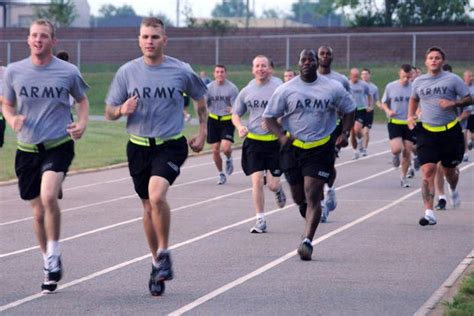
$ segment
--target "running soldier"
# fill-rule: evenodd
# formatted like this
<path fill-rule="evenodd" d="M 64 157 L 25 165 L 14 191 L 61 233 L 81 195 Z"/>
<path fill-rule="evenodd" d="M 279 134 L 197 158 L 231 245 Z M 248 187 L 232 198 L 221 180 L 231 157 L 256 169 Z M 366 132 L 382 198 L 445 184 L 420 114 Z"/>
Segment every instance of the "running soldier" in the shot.
<path fill-rule="evenodd" d="M 163 53 L 168 40 L 163 22 L 157 18 L 149 17 L 142 20 L 138 40 L 143 56 L 126 63 L 117 72 L 107 95 L 105 113 L 106 119 L 115 120 L 127 115 L 127 131 L 130 139 L 127 145 L 127 152 L 130 174 L 133 180 L 135 190 L 142 202 L 144 213 L 143 217 L 145 234 L 152 257 L 152 267 L 149 284 L 150 293 L 154 296 L 160 295 L 164 290 L 164 282 L 173 278 L 172 264 L 168 247 L 170 223 L 170 207 L 167 201 L 167 192 L 180 173 L 180 168 L 188 156 L 187 142 L 182 133 L 184 127 L 183 106 L 183 91 L 195 101 L 195 107 L 199 120 L 199 132 L 188 143 L 193 151 L 198 152 L 202 150 L 206 137 L 206 125 L 207 113 L 204 98 L 206 87 L 198 75 L 194 73 L 189 65 Z"/>
<path fill-rule="evenodd" d="M 297 75 L 295 71 L 291 69 L 286 69 L 284 72 L 284 82 L 286 82 L 292 79 Z"/>
<path fill-rule="evenodd" d="M 444 170 L 445 176 L 451 192 L 451 204 L 456 208 L 460 206 L 461 201 L 459 193 L 456 189 L 459 178 L 459 171 L 456 167 L 461 163 L 464 151 L 464 141 L 461 127 L 457 118 L 456 107 L 463 107 L 472 103 L 472 99 L 468 89 L 461 78 L 449 72 L 442 71 L 442 66 L 445 60 L 445 53 L 438 47 L 432 47 L 427 50 L 425 57 L 425 65 L 427 69 L 427 74 L 422 75 L 413 82 L 408 114 L 408 125 L 410 129 L 415 129 L 417 117 L 415 114 L 419 105 L 421 109 L 421 125 L 417 130 L 417 149 L 422 171 L 422 195 L 426 214 L 419 220 L 419 224 L 423 226 L 437 224 L 436 218 L 433 212 L 433 203 L 435 191 L 434 185 L 436 169 L 436 165 L 440 160 Z"/>
<path fill-rule="evenodd" d="M 334 80 L 343 85 L 347 92 L 351 93 L 349 80 L 343 75 L 331 69 L 331 65 L 333 60 L 333 48 L 326 46 L 321 46 L 318 50 L 318 58 L 319 62 L 318 71 L 318 75 Z M 324 201 L 323 199 L 321 221 L 326 223 L 329 212 L 335 210 L 337 206 L 336 192 L 334 188 L 334 185 L 336 177 L 336 170 L 335 168 L 332 176 L 328 181 L 325 186 Z M 336 139 L 340 136 L 342 129 L 341 120 L 342 114 L 338 113 L 337 126 L 333 133 L 332 137 Z M 335 151 L 339 151 L 337 147 Z"/>
<path fill-rule="evenodd" d="M 411 154 L 413 147 L 414 136 L 414 131 L 409 129 L 407 121 L 408 105 L 411 94 L 411 83 L 410 78 L 412 70 L 410 65 L 404 64 L 400 66 L 399 75 L 399 80 L 393 81 L 386 85 L 381 107 L 385 112 L 389 121 L 387 125 L 391 150 L 393 157 L 392 161 L 395 168 L 400 167 L 400 154 L 402 155 L 401 164 L 401 172 L 400 185 L 403 187 L 410 187 L 407 179 L 407 175 L 411 160 Z"/>
<path fill-rule="evenodd" d="M 379 90 L 377 86 L 371 81 L 371 71 L 367 68 L 363 68 L 361 72 L 361 79 L 368 84 L 370 93 L 371 101 L 368 105 L 367 110 L 367 122 L 363 129 L 363 134 L 364 144 L 362 154 L 362 156 L 367 156 L 367 150 L 369 142 L 370 136 L 370 130 L 372 127 L 374 116 L 374 110 L 376 106 L 380 108 L 380 103 Z"/>
<path fill-rule="evenodd" d="M 89 88 L 76 67 L 53 56 L 53 48 L 57 41 L 54 25 L 49 20 L 39 19 L 32 23 L 29 30 L 28 43 L 31 52 L 30 57 L 11 64 L 7 67 L 4 79 L 3 94 L 3 111 L 6 121 L 17 135 L 18 141 L 15 163 L 15 170 L 17 175 L 21 198 L 30 202 L 33 210 L 34 228 L 44 260 L 44 281 L 41 287 L 45 294 L 54 291 L 62 277 L 63 271 L 59 246 L 61 217 L 58 199 L 60 188 L 74 156 L 74 141 L 80 139 L 85 131 L 88 123 L 89 103 L 85 91 Z M 78 121 L 71 121 L 69 94 L 75 99 Z"/>
<path fill-rule="evenodd" d="M 359 79 L 359 70 L 356 68 L 352 68 L 350 72 L 350 86 L 351 92 L 355 102 L 357 109 L 355 116 L 355 122 L 351 134 L 351 142 L 354 152 L 353 160 L 358 159 L 360 155 L 364 153 L 363 132 L 364 127 L 368 126 L 369 122 L 368 114 L 367 110 L 368 106 L 372 103 L 372 99 L 370 93 L 370 88 L 364 81 Z"/>
<path fill-rule="evenodd" d="M 267 227 L 264 210 L 264 174 L 268 169 L 268 174 L 266 175 L 268 187 L 275 195 L 277 205 L 281 208 L 285 206 L 286 202 L 286 195 L 280 183 L 281 170 L 279 162 L 279 144 L 276 136 L 270 133 L 263 122 L 262 115 L 274 91 L 279 85 L 276 81 L 272 80 L 269 59 L 263 55 L 258 55 L 253 59 L 252 66 L 252 72 L 254 79 L 239 94 L 234 105 L 233 111 L 232 120 L 241 138 L 246 137 L 243 144 L 242 153 L 242 169 L 247 176 L 251 176 L 252 184 L 252 193 L 253 201 L 256 213 L 256 222 L 255 226 L 251 228 L 250 233 L 266 233 Z M 243 125 L 241 118 L 248 110 L 249 114 L 248 122 L 247 126 Z"/>
<path fill-rule="evenodd" d="M 208 91 L 205 97 L 209 115 L 207 125 L 208 131 L 207 138 L 207 142 L 212 145 L 212 149 L 213 159 L 219 173 L 217 184 L 221 185 L 227 182 L 226 174 L 231 175 L 233 171 L 232 148 L 232 144 L 234 141 L 234 126 L 231 121 L 232 117 L 232 106 L 239 92 L 238 88 L 231 82 L 227 78 L 227 73 L 225 65 L 215 65 L 214 76 L 215 80 L 207 85 Z M 225 164 L 225 175 L 223 171 L 223 162 L 221 156 L 221 149 L 226 157 Z"/>
<path fill-rule="evenodd" d="M 6 125 L 2 113 L 3 89 L 3 79 L 4 73 L 6 68 L 3 64 L 2 60 L 0 60 L 0 148 L 3 147 L 5 134 Z"/>
<path fill-rule="evenodd" d="M 474 146 L 474 104 L 472 104 L 468 107 L 466 107 L 462 115 L 466 122 L 465 131 L 464 129 L 465 137 L 466 149 L 467 149 L 463 158 L 463 161 L 469 161 L 469 156 L 467 150 L 472 150 Z M 474 94 L 474 86 L 473 75 L 472 71 L 466 70 L 463 74 L 464 83 L 466 84 L 469 90 L 472 97 Z"/>
<path fill-rule="evenodd" d="M 274 93 L 267 108 L 264 113 L 265 121 L 271 132 L 277 135 L 282 147 L 281 152 L 281 165 L 291 189 L 293 199 L 300 208 L 306 208 L 306 221 L 303 240 L 299 246 L 298 253 L 302 260 L 311 260 L 313 249 L 312 241 L 321 218 L 321 201 L 323 196 L 324 184 L 329 181 L 334 170 L 335 158 L 334 146 L 343 147 L 348 145 L 348 136 L 354 122 L 355 105 L 350 95 L 340 84 L 321 76 L 317 76 L 318 60 L 316 52 L 311 49 L 304 49 L 299 55 L 299 76 L 279 87 Z M 337 112 L 343 113 L 341 135 L 336 139 L 331 135 L 336 127 Z M 277 121 L 280 117 L 282 121 L 281 126 Z"/>

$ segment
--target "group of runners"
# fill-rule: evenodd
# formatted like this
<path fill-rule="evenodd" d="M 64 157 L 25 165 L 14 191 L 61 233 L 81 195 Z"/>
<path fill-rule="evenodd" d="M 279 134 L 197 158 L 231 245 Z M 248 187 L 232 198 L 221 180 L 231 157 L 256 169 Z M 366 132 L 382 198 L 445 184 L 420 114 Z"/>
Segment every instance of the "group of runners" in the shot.
<path fill-rule="evenodd" d="M 242 170 L 252 181 L 252 194 L 257 223 L 251 229 L 251 233 L 264 233 L 267 229 L 264 211 L 264 185 L 274 193 L 277 206 L 284 207 L 287 199 L 279 178 L 284 174 L 289 186 L 291 195 L 305 221 L 304 232 L 297 251 L 302 260 L 311 260 L 313 249 L 312 242 L 319 223 L 327 221 L 328 215 L 337 205 L 334 187 L 336 176 L 335 161 L 339 150 L 351 143 L 354 150 L 354 159 L 366 155 L 374 105 L 383 108 L 389 117 L 388 130 L 395 166 L 401 154 L 402 186 L 405 184 L 415 137 L 417 154 L 422 173 L 422 194 L 425 212 L 418 224 L 425 226 L 437 224 L 433 212 L 434 176 L 440 161 L 456 207 L 461 202 L 456 188 L 459 177 L 457 166 L 463 159 L 464 141 L 456 109 L 472 104 L 472 93 L 459 77 L 442 69 L 445 59 L 444 52 L 435 46 L 427 50 L 425 62 L 428 72 L 411 82 L 413 70 L 409 65 L 401 65 L 398 80 L 389 84 L 380 103 L 376 86 L 370 83 L 370 71 L 362 68 L 360 80 L 358 69 L 351 69 L 350 80 L 331 69 L 333 50 L 323 45 L 317 50 L 303 49 L 298 57 L 298 74 L 292 70 L 284 71 L 285 82 L 273 75 L 273 64 L 267 56 L 259 55 L 252 60 L 253 79 L 241 91 L 227 79 L 226 65 L 215 65 L 214 80 L 206 85 L 187 63 L 163 54 L 168 38 L 162 21 L 153 17 L 142 20 L 138 40 L 142 56 L 121 66 L 113 79 L 106 98 L 105 117 L 111 121 L 126 116 L 129 139 L 127 146 L 128 166 L 135 190 L 142 202 L 144 230 L 152 258 L 149 288 L 151 295 L 161 295 L 164 290 L 164 282 L 174 278 L 169 248 L 170 208 L 166 194 L 180 173 L 180 169 L 188 155 L 188 147 L 195 152 L 201 152 L 206 141 L 212 146 L 212 157 L 218 171 L 218 185 L 224 185 L 234 169 L 232 154 L 235 127 L 239 137 L 245 138 L 242 149 Z M 4 75 L 2 108 L 4 117 L 18 138 L 15 166 L 21 198 L 31 203 L 34 216 L 34 228 L 44 259 L 44 280 L 41 287 L 44 292 L 53 292 L 62 277 L 62 265 L 59 245 L 61 185 L 74 157 L 74 142 L 82 137 L 88 124 L 89 104 L 86 94 L 88 87 L 76 66 L 52 56 L 56 42 L 55 29 L 49 20 L 39 19 L 30 24 L 28 39 L 31 55 L 23 60 L 9 64 Z M 184 94 L 193 100 L 199 124 L 198 134 L 187 140 L 182 133 L 185 123 Z M 72 121 L 70 95 L 75 101 L 77 120 Z"/>

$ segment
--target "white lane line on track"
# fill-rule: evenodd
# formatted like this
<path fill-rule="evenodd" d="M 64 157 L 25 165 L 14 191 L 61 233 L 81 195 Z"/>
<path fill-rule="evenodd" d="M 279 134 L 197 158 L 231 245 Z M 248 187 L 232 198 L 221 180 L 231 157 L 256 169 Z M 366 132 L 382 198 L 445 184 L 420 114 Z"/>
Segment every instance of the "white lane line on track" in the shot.
<path fill-rule="evenodd" d="M 79 279 L 77 279 L 59 286 L 58 289 L 64 289 L 72 286 L 95 278 L 105 274 L 119 269 L 150 257 L 149 254 L 119 264 L 102 270 Z M 255 220 L 255 216 L 215 230 L 177 244 L 170 247 L 170 249 L 175 249 L 192 243 L 211 236 L 224 231 Z M 39 294 L 35 294 L 13 302 L 0 306 L 0 312 L 7 310 L 25 303 L 42 297 L 44 295 L 40 293 Z M 294 203 L 283 208 L 266 212 L 267 216 L 274 214 L 295 206 Z M 387 173 L 393 171 L 393 167 L 376 174 L 379 176 Z M 366 178 L 368 180 L 374 178 L 375 174 Z M 341 189 L 350 186 L 348 185 L 344 185 Z M 360 180 L 353 183 L 360 183 Z M 245 189 L 250 191 L 251 189 Z"/>
<path fill-rule="evenodd" d="M 61 213 L 65 213 L 71 211 L 86 208 L 100 205 L 115 202 L 119 200 L 131 198 L 137 195 L 135 194 L 122 197 L 108 200 L 85 205 L 67 209 L 61 210 Z M 390 152 L 390 150 L 384 151 L 369 155 L 361 158 L 357 160 L 351 160 L 339 163 L 334 166 L 338 167 L 364 160 L 376 157 Z M 179 184 L 175 184 L 169 188 L 175 188 L 183 186 L 211 180 L 215 178 L 215 176 L 212 177 L 204 178 Z M 19 219 L 6 222 L 0 223 L 0 227 L 3 226 L 14 224 L 30 220 L 34 218 L 31 216 Z M 239 171 L 232 174 L 238 174 L 243 173 L 243 171 Z"/>
<path fill-rule="evenodd" d="M 182 315 L 184 313 L 188 312 L 197 307 L 222 294 L 242 284 L 247 281 L 260 275 L 297 255 L 296 249 L 283 256 L 257 269 L 252 272 L 233 281 L 207 294 L 184 306 L 170 313 L 170 316 Z M 332 231 L 312 241 L 313 246 L 314 246 L 336 235 L 385 211 L 411 197 L 421 191 L 421 189 L 417 189 L 386 205 L 370 213 Z M 473 166 L 474 162 L 460 169 L 462 171 Z"/>
<path fill-rule="evenodd" d="M 97 206 L 101 205 L 115 202 L 126 199 L 132 198 L 138 196 L 136 194 L 132 194 L 121 197 L 107 200 L 93 203 L 61 210 L 61 214 L 76 210 Z M 198 180 L 195 180 L 179 184 L 176 184 L 170 187 L 171 189 L 202 182 L 215 179 L 217 177 L 215 176 L 212 177 L 202 178 Z M 14 224 L 30 220 L 34 218 L 31 216 L 19 219 L 6 222 L 0 223 L 0 227 L 3 226 Z M 239 174 L 243 173 L 243 171 L 237 171 L 232 174 Z"/>

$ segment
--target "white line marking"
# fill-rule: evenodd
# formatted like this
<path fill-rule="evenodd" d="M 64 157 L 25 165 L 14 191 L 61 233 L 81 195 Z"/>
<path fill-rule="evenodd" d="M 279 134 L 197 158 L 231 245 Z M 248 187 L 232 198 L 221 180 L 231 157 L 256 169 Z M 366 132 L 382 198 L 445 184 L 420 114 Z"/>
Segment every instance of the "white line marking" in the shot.
<path fill-rule="evenodd" d="M 437 289 L 427 301 L 421 306 L 417 312 L 415 312 L 414 316 L 422 316 L 426 315 L 430 312 L 435 308 L 437 304 L 454 284 L 457 280 L 462 274 L 469 266 L 474 260 L 474 250 L 471 251 L 459 264 L 441 286 L 441 287 Z"/>
<path fill-rule="evenodd" d="M 57 289 L 64 289 L 83 282 L 90 280 L 94 278 L 119 269 L 121 268 L 140 261 L 150 257 L 150 255 L 148 254 L 119 264 L 105 269 L 79 279 L 74 280 L 68 283 L 62 285 Z M 255 220 L 255 216 L 238 222 L 215 230 L 196 237 L 188 240 L 181 243 L 176 244 L 170 247 L 170 249 L 175 249 L 180 247 L 214 235 L 218 233 L 254 220 Z M 24 298 L 7 304 L 0 307 L 0 312 L 7 310 L 25 303 L 42 297 L 42 294 L 35 294 Z M 266 212 L 267 216 L 274 214 L 295 206 L 294 202 L 293 204 L 288 205 L 281 209 L 271 210 L 273 211 Z M 380 173 L 381 174 L 392 171 L 393 167 Z M 345 185 L 339 189 L 347 188 L 350 185 Z M 359 183 L 360 180 L 354 182 L 354 184 Z M 252 190 L 250 188 L 245 190 Z M 372 176 L 367 178 L 373 178 Z"/>

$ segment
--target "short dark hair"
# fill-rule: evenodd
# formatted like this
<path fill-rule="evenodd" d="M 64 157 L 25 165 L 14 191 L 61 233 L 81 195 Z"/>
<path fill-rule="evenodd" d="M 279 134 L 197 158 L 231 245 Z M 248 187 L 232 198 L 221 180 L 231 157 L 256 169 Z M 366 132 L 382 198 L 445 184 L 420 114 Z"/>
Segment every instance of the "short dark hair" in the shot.
<path fill-rule="evenodd" d="M 295 76 L 297 74 L 295 70 L 291 69 L 287 69 L 283 72 L 292 72 Z"/>
<path fill-rule="evenodd" d="M 370 75 L 371 73 L 370 69 L 366 68 L 363 68 L 362 67 L 361 72 L 364 71 L 368 72 Z"/>
<path fill-rule="evenodd" d="M 325 48 L 329 51 L 331 55 L 333 54 L 333 50 L 332 47 L 324 45 L 322 47 L 321 45 L 318 49 L 317 53 L 318 55 L 320 50 Z"/>
<path fill-rule="evenodd" d="M 400 69 L 404 71 L 406 73 L 408 73 L 412 71 L 412 70 L 416 70 L 416 68 L 409 64 L 402 64 L 400 67 Z"/>
<path fill-rule="evenodd" d="M 222 64 L 217 64 L 216 63 L 215 68 L 222 68 L 226 71 L 224 72 L 227 72 L 226 66 Z"/>
<path fill-rule="evenodd" d="M 69 53 L 66 51 L 59 51 L 56 55 L 56 57 L 60 59 L 65 61 L 69 61 Z"/>
<path fill-rule="evenodd" d="M 443 50 L 439 47 L 435 46 L 431 46 L 433 47 L 428 48 L 425 54 L 425 58 L 426 58 L 428 54 L 434 51 L 439 52 L 442 56 L 443 60 L 445 60 L 445 54 Z"/>
<path fill-rule="evenodd" d="M 453 70 L 451 65 L 449 64 L 445 64 L 442 66 L 442 70 L 445 71 L 447 71 L 452 72 Z"/>
<path fill-rule="evenodd" d="M 161 27 L 164 31 L 165 27 L 164 22 L 160 19 L 155 17 L 147 17 L 143 19 L 141 23 L 141 26 L 152 27 Z"/>

